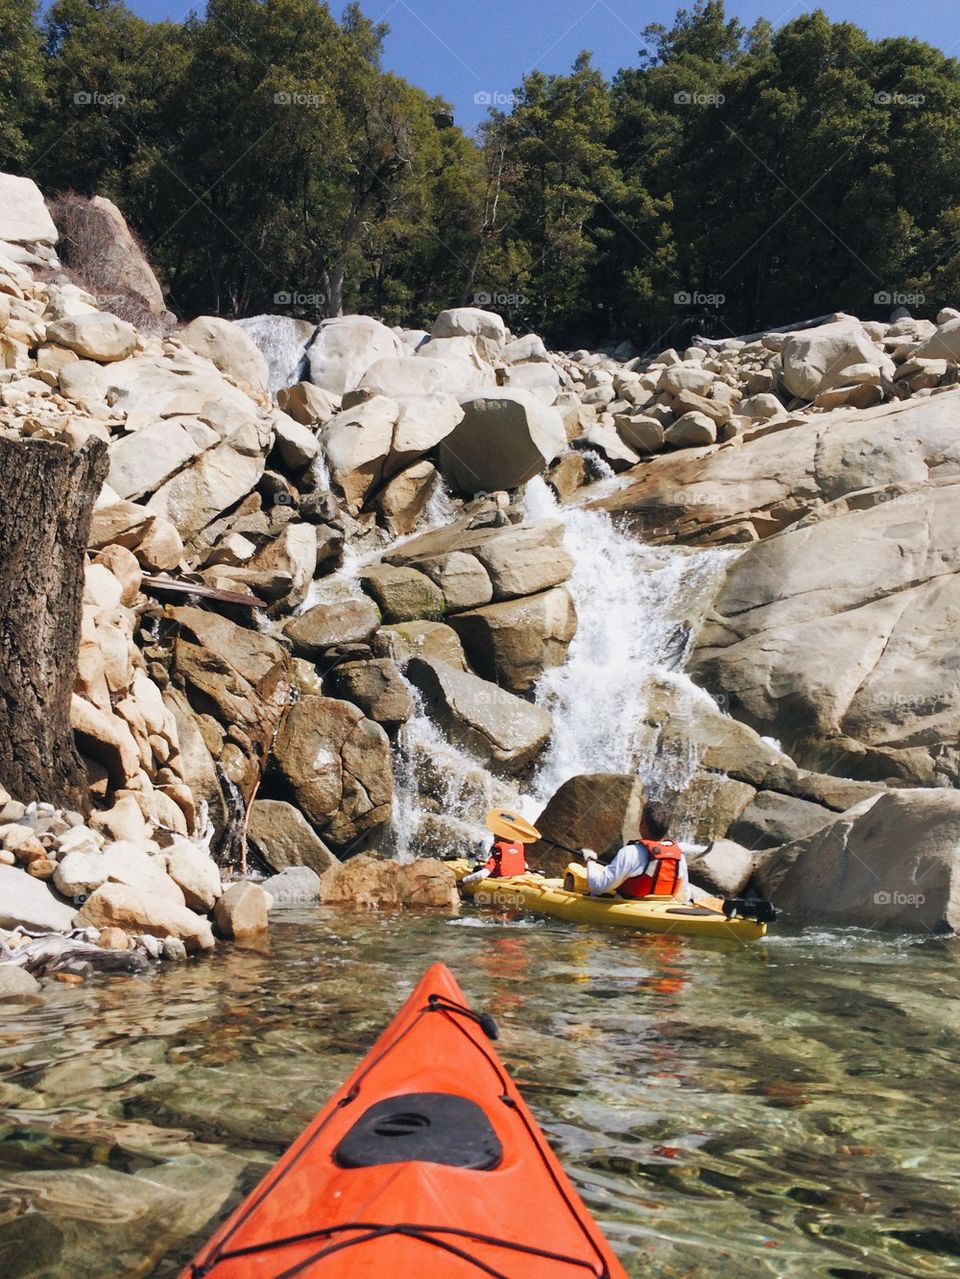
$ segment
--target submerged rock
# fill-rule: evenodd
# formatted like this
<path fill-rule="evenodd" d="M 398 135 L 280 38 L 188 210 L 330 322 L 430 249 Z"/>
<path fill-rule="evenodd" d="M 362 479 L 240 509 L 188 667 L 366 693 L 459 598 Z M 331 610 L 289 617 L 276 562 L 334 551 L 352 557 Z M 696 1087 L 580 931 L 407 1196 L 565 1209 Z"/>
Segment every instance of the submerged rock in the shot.
<path fill-rule="evenodd" d="M 322 900 L 324 904 L 345 904 L 371 909 L 405 906 L 416 907 L 437 907 L 455 911 L 459 910 L 459 895 L 453 870 L 441 861 L 423 857 L 407 864 L 361 854 L 322 876 Z"/>

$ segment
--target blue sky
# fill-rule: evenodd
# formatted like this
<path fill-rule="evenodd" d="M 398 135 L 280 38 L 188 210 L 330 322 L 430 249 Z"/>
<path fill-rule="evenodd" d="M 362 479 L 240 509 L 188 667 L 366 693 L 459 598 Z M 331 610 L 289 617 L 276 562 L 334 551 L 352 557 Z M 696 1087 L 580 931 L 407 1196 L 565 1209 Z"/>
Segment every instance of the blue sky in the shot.
<path fill-rule="evenodd" d="M 432 94 L 438 94 L 454 104 L 457 123 L 470 130 L 485 114 L 482 95 L 508 95 L 534 66 L 549 72 L 565 72 L 581 49 L 591 50 L 599 67 L 608 74 L 636 62 L 642 28 L 653 21 L 670 24 L 680 4 L 677 0 L 360 0 L 369 18 L 386 21 L 392 29 L 386 45 L 385 65 Z M 912 34 L 960 57 L 960 2 L 953 0 L 820 0 L 728 0 L 727 11 L 748 25 L 763 15 L 777 26 L 817 7 L 824 9 L 832 20 L 850 20 L 865 28 L 873 37 Z M 181 18 L 198 5 L 196 0 L 127 0 L 136 11 L 147 18 Z M 342 10 L 341 0 L 330 0 L 334 12 Z"/>

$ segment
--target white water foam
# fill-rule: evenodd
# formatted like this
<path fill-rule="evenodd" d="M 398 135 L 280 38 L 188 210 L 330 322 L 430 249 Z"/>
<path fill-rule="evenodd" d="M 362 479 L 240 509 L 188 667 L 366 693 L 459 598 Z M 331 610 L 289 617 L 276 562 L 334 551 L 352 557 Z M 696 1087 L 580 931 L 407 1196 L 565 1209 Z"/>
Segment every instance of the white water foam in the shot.
<path fill-rule="evenodd" d="M 730 559 L 739 552 L 650 546 L 620 529 L 606 512 L 558 505 L 544 481 L 537 479 L 526 485 L 527 518 L 561 518 L 565 526 L 564 542 L 575 563 L 569 587 L 578 613 L 579 625 L 564 666 L 545 672 L 536 687 L 536 701 L 554 716 L 554 731 L 531 788 L 531 797 L 541 808 L 562 783 L 577 774 L 639 772 L 652 795 L 683 787 L 697 766 L 696 752 L 692 744 L 670 760 L 656 754 L 657 728 L 647 722 L 651 691 L 666 682 L 674 687 L 680 707 L 709 697 L 680 671 L 687 658 L 694 626 L 716 593 Z"/>

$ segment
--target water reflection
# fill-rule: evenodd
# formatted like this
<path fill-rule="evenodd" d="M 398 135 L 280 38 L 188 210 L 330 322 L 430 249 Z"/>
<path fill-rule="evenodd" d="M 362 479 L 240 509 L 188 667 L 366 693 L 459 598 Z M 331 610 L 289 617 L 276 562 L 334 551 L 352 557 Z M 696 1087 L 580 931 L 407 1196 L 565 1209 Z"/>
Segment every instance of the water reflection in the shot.
<path fill-rule="evenodd" d="M 449 963 L 476 1004 L 493 1010 L 501 1026 L 501 1050 L 552 1142 L 633 1275 L 738 1279 L 867 1279 L 871 1276 L 938 1277 L 960 1273 L 960 1162 L 953 1127 L 959 1075 L 957 950 L 950 944 L 881 943 L 864 935 L 776 937 L 760 947 L 720 946 L 671 937 L 621 937 L 554 924 L 468 915 L 383 917 L 320 911 L 291 914 L 274 930 L 269 952 L 225 951 L 214 960 L 158 971 L 142 979 L 100 979 L 83 990 L 53 988 L 40 1008 L 5 1007 L 0 1025 L 0 1274 L 34 1277 L 172 1276 L 223 1213 L 251 1186 L 341 1081 L 433 958 Z"/>

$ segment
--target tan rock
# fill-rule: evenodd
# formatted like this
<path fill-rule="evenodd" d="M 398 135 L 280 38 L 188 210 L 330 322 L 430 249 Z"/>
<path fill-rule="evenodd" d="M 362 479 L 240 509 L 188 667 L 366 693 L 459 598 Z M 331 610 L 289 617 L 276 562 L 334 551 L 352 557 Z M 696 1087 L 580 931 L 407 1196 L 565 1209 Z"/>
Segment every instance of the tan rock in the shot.
<path fill-rule="evenodd" d="M 79 928 L 88 925 L 100 928 L 119 927 L 130 933 L 144 933 L 161 938 L 172 936 L 184 942 L 188 951 L 211 950 L 215 944 L 209 920 L 170 900 L 120 883 L 105 883 L 92 893 L 75 916 L 75 923 Z"/>
<path fill-rule="evenodd" d="M 95 563 L 105 566 L 120 583 L 121 587 L 120 602 L 126 606 L 134 606 L 139 596 L 143 573 L 136 556 L 128 549 L 118 544 L 114 544 L 107 547 L 96 556 Z"/>
<path fill-rule="evenodd" d="M 349 703 L 330 698 L 306 697 L 291 707 L 278 734 L 273 755 L 280 774 L 290 786 L 297 804 L 334 851 L 373 839 L 391 818 L 393 791 L 393 774 L 389 738 L 380 726 L 365 718 L 360 710 Z"/>
<path fill-rule="evenodd" d="M 202 316 L 196 318 L 181 331 L 179 337 L 192 350 L 208 359 L 219 369 L 239 385 L 247 387 L 254 396 L 263 396 L 268 392 L 269 372 L 265 358 L 250 336 L 240 326 L 218 317 Z"/>
<path fill-rule="evenodd" d="M 444 908 L 456 912 L 460 908 L 454 873 L 446 863 L 426 858 L 418 859 L 405 865 L 362 854 L 326 872 L 322 877 L 321 899 L 324 904 L 350 905 L 368 909 L 396 908 L 400 906 Z"/>
<path fill-rule="evenodd" d="M 112 784 L 116 787 L 121 787 L 139 771 L 139 751 L 134 737 L 126 723 L 118 717 L 100 710 L 74 693 L 71 702 L 71 725 L 76 735 L 78 746 L 82 753 L 103 764 L 108 771 Z"/>
<path fill-rule="evenodd" d="M 404 536 L 412 532 L 438 482 L 438 474 L 431 462 L 421 461 L 395 475 L 376 496 L 376 505 L 389 531 L 395 536 Z"/>
<path fill-rule="evenodd" d="M 249 881 L 240 881 L 230 885 L 218 899 L 214 908 L 214 918 L 218 930 L 225 938 L 240 940 L 255 938 L 266 932 L 268 925 L 269 897 L 261 886 Z"/>
<path fill-rule="evenodd" d="M 257 799 L 251 807 L 248 830 L 248 837 L 260 855 L 274 871 L 281 872 L 290 867 L 307 866 L 319 875 L 340 862 L 320 838 L 300 811 L 284 801 Z"/>
<path fill-rule="evenodd" d="M 68 348 L 84 358 L 100 363 L 108 363 L 125 359 L 136 349 L 137 332 L 131 324 L 105 313 L 93 312 L 59 320 L 47 327 L 46 341 Z"/>
<path fill-rule="evenodd" d="M 97 944 L 100 948 L 119 951 L 124 951 L 131 948 L 132 943 L 130 937 L 122 928 L 114 927 L 108 927 L 101 929 Z"/>
<path fill-rule="evenodd" d="M 196 844 L 181 840 L 168 847 L 163 854 L 168 875 L 183 893 L 186 905 L 191 909 L 200 912 L 206 912 L 210 910 L 223 892 L 220 874 L 216 864 L 208 852 Z"/>
<path fill-rule="evenodd" d="M 460 637 L 472 667 L 480 675 L 518 693 L 530 692 L 545 670 L 562 664 L 577 628 L 577 617 L 572 598 L 566 588 L 558 587 L 539 594 L 494 604 L 450 616 L 450 624 Z"/>
<path fill-rule="evenodd" d="M 356 704 L 367 717 L 389 729 L 395 728 L 410 719 L 415 711 L 415 702 L 408 686 L 395 662 L 388 658 L 378 658 L 373 660 L 341 663 L 331 672 L 330 681 L 333 695 Z"/>
<path fill-rule="evenodd" d="M 438 619 L 446 611 L 443 593 L 429 577 L 413 568 L 379 564 L 364 570 L 360 577 L 361 584 L 377 603 L 384 621 L 388 623 Z"/>
<path fill-rule="evenodd" d="M 561 874 L 570 861 L 579 860 L 582 848 L 591 848 L 602 857 L 616 852 L 623 844 L 638 837 L 644 799 L 642 783 L 634 774 L 593 774 L 575 776 L 562 785 L 536 820 L 542 839 L 528 848 L 527 863 L 549 874 Z"/>

